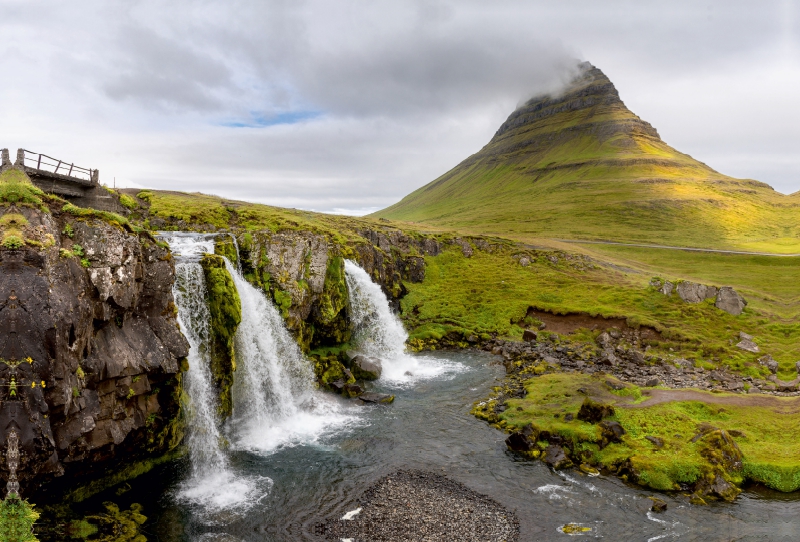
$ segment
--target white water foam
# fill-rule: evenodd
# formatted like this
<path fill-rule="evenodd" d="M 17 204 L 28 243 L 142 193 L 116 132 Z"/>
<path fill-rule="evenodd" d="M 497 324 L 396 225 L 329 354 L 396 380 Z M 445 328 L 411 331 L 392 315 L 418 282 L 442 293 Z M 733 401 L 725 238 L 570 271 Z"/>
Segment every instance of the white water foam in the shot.
<path fill-rule="evenodd" d="M 382 362 L 382 374 L 380 382 L 396 386 L 405 386 L 418 380 L 453 375 L 466 369 L 462 364 L 423 356 L 411 356 L 406 353 L 405 346 L 408 335 L 398 317 L 392 312 L 387 298 L 379 286 L 373 282 L 367 272 L 350 260 L 345 260 L 345 270 L 350 302 L 350 315 L 354 333 L 353 342 L 356 351 L 367 356 L 379 358 Z"/>
<path fill-rule="evenodd" d="M 286 328 L 281 315 L 264 293 L 247 282 L 235 268 L 226 260 L 227 269 L 233 277 L 242 304 L 242 318 L 235 337 L 235 347 L 237 355 L 237 367 L 232 390 L 234 411 L 231 421 L 231 438 L 236 448 L 254 452 L 269 453 L 282 447 L 315 443 L 327 434 L 358 423 L 358 417 L 345 413 L 341 400 L 316 390 L 311 362 L 304 357 L 297 344 Z"/>
<path fill-rule="evenodd" d="M 184 374 L 184 387 L 189 399 L 184 407 L 188 429 L 186 441 L 191 465 L 191 474 L 178 488 L 176 496 L 178 500 L 197 505 L 210 514 L 207 519 L 214 523 L 213 516 L 234 508 L 238 514 L 243 512 L 269 491 L 272 482 L 268 478 L 248 479 L 235 475 L 231 469 L 226 455 L 221 448 L 222 438 L 219 431 L 216 396 L 213 389 L 209 367 L 208 348 L 210 315 L 205 301 L 206 289 L 203 271 L 199 264 L 191 260 L 197 258 L 208 249 L 209 240 L 200 237 L 176 236 L 170 238 L 170 246 L 179 258 L 189 260 L 176 264 L 176 279 L 173 292 L 178 312 L 178 322 L 190 345 L 188 360 L 190 369 Z"/>

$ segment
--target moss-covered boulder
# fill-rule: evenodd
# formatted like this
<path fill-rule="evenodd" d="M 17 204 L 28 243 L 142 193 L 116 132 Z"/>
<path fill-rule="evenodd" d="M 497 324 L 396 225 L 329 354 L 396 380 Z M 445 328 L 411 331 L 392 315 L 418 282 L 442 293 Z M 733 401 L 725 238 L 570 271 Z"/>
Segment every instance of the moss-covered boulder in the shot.
<path fill-rule="evenodd" d="M 226 417 L 232 413 L 231 389 L 233 382 L 233 374 L 236 368 L 234 342 L 236 330 L 241 321 L 241 302 L 232 277 L 226 267 L 223 257 L 206 253 L 200 263 L 204 271 L 207 290 L 207 301 L 211 318 L 210 341 L 210 353 L 212 377 L 219 394 L 219 410 L 221 416 Z"/>

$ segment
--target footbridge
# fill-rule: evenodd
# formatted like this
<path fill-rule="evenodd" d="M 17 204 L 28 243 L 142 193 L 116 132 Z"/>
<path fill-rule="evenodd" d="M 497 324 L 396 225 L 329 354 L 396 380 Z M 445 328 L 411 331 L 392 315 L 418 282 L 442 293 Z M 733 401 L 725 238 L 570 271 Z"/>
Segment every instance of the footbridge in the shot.
<path fill-rule="evenodd" d="M 38 153 L 25 149 L 18 149 L 15 160 L 12 164 L 8 149 L 0 149 L 0 156 L 2 160 L 1 169 L 14 168 L 24 171 L 35 185 L 42 190 L 62 197 L 77 205 L 118 212 L 123 210 L 116 199 L 106 190 L 102 187 L 99 181 L 99 170 L 83 167 L 42 153 Z"/>

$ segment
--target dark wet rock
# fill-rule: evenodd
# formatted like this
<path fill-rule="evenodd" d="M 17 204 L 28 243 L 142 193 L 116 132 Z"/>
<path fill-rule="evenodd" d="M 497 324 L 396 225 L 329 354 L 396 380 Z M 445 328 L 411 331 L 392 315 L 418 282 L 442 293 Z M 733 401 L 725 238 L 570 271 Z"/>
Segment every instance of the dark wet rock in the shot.
<path fill-rule="evenodd" d="M 564 421 L 571 421 L 574 419 L 574 415 L 571 413 L 567 413 L 564 417 Z"/>
<path fill-rule="evenodd" d="M 724 286 L 720 288 L 716 298 L 715 305 L 718 308 L 735 316 L 740 315 L 747 304 L 746 300 L 731 287 L 727 286 Z"/>
<path fill-rule="evenodd" d="M 535 331 L 529 330 L 526 329 L 523 333 L 522 340 L 528 342 L 534 342 L 538 339 L 538 335 Z"/>
<path fill-rule="evenodd" d="M 657 448 L 662 448 L 664 444 L 664 440 L 659 437 L 651 436 L 647 435 L 649 436 L 644 437 L 649 441 Z"/>
<path fill-rule="evenodd" d="M 645 386 L 648 387 L 654 387 L 659 385 L 661 381 L 657 378 L 650 378 L 645 382 Z"/>
<path fill-rule="evenodd" d="M 657 513 L 661 513 L 666 511 L 668 507 L 666 502 L 659 498 L 655 497 L 649 497 L 653 502 L 650 511 Z"/>
<path fill-rule="evenodd" d="M 704 500 L 709 497 L 716 499 L 724 500 L 730 502 L 734 501 L 741 491 L 719 474 L 715 474 L 712 479 L 702 478 L 695 486 L 695 494 Z"/>
<path fill-rule="evenodd" d="M 359 396 L 364 393 L 364 389 L 357 384 L 344 384 L 342 390 L 342 394 L 346 397 L 350 397 L 350 398 Z"/>
<path fill-rule="evenodd" d="M 528 424 L 519 431 L 511 433 L 505 441 L 507 446 L 511 451 L 520 452 L 530 452 L 536 450 L 536 443 L 539 437 L 539 431 L 530 424 Z"/>
<path fill-rule="evenodd" d="M 382 364 L 380 359 L 361 355 L 357 355 L 351 359 L 351 370 L 355 379 L 360 380 L 376 380 L 381 377 L 382 369 Z"/>
<path fill-rule="evenodd" d="M 596 402 L 589 398 L 585 398 L 577 415 L 577 419 L 583 421 L 590 423 L 599 423 L 603 418 L 614 415 L 614 410 L 613 406 L 607 404 Z"/>
<path fill-rule="evenodd" d="M 551 467 L 557 470 L 572 467 L 573 465 L 572 461 L 567 457 L 563 448 L 557 444 L 551 444 L 546 449 L 542 460 Z"/>
<path fill-rule="evenodd" d="M 374 392 L 364 392 L 358 396 L 358 399 L 367 403 L 379 404 L 389 404 L 393 402 L 396 396 L 393 395 L 376 393 Z"/>

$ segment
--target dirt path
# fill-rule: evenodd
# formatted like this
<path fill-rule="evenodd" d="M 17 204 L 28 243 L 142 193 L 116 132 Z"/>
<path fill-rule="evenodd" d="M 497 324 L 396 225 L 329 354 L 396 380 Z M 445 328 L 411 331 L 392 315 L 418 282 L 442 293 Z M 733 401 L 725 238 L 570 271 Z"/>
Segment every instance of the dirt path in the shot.
<path fill-rule="evenodd" d="M 550 239 L 550 240 L 559 242 L 575 244 L 591 244 L 610 245 L 632 247 L 662 249 L 711 253 L 760 256 L 783 257 L 800 257 L 800 253 L 790 253 L 786 254 L 729 250 L 700 248 L 682 247 L 663 245 L 640 244 L 604 241 L 579 240 L 559 239 Z"/>
<path fill-rule="evenodd" d="M 642 403 L 619 405 L 628 408 L 641 408 L 669 402 L 694 401 L 716 404 L 726 404 L 734 406 L 750 406 L 770 408 L 782 414 L 789 414 L 800 413 L 800 397 L 779 397 L 761 394 L 743 395 L 716 394 L 694 390 L 674 390 L 650 389 L 641 392 L 650 398 Z"/>

